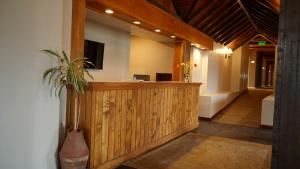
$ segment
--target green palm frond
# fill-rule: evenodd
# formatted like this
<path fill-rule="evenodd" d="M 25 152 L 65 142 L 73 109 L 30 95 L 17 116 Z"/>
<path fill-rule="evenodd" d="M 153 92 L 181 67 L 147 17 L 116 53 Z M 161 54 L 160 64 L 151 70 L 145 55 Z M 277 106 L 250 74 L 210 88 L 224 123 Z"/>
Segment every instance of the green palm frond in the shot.
<path fill-rule="evenodd" d="M 41 51 L 45 52 L 47 55 L 54 56 L 55 56 L 57 60 L 57 65 L 54 67 L 50 68 L 45 71 L 43 75 L 43 79 L 46 80 L 48 79 L 48 83 L 51 87 L 51 93 L 54 92 L 56 96 L 60 96 L 63 88 L 69 85 L 73 86 L 75 93 L 75 94 L 84 93 L 85 90 L 88 84 L 87 80 L 84 77 L 85 73 L 89 78 L 94 79 L 84 67 L 84 65 L 91 65 L 92 63 L 86 60 L 88 59 L 81 57 L 79 57 L 70 61 L 66 53 L 63 50 L 61 53 L 56 51 L 46 49 Z"/>

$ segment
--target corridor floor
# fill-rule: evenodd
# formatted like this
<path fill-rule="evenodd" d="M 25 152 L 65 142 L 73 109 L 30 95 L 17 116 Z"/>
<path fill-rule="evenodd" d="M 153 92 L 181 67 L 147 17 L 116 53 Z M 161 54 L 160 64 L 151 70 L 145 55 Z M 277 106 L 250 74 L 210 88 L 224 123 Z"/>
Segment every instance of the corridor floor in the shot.
<path fill-rule="evenodd" d="M 264 129 L 242 126 L 218 123 L 214 122 L 200 121 L 200 126 L 193 131 L 150 152 L 128 162 L 118 169 L 270 169 L 272 134 L 272 130 L 268 129 Z"/>
<path fill-rule="evenodd" d="M 213 121 L 222 123 L 233 124 L 249 126 L 254 127 L 260 127 L 262 99 L 269 95 L 271 95 L 273 91 L 270 89 L 250 89 L 243 94 L 235 101 L 218 114 L 213 120 Z"/>
<path fill-rule="evenodd" d="M 236 101 L 221 112 L 212 122 L 204 121 L 199 121 L 199 127 L 191 132 L 184 135 L 160 147 L 126 163 L 117 169 L 270 169 L 272 144 L 272 129 L 266 129 L 258 128 L 260 121 L 260 114 L 261 100 L 273 92 L 270 90 L 250 90 L 239 97 Z"/>

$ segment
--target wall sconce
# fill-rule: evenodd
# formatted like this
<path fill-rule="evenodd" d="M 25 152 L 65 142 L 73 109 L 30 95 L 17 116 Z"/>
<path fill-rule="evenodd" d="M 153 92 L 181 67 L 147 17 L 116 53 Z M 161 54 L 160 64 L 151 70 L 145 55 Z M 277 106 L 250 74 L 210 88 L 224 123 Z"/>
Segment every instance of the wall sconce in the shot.
<path fill-rule="evenodd" d="M 223 47 L 225 48 L 220 48 L 215 51 L 220 54 L 224 54 L 226 60 L 228 58 L 229 59 L 233 52 L 231 48 Z"/>

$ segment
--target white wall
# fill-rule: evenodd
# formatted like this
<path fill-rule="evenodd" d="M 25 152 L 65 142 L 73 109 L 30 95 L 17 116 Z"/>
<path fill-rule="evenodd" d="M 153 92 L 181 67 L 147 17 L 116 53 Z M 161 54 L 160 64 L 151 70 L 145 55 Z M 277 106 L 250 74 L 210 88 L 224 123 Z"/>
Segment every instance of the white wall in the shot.
<path fill-rule="evenodd" d="M 192 79 L 198 82 L 202 82 L 203 83 L 200 88 L 199 106 L 199 115 L 202 117 L 211 118 L 219 111 L 227 105 L 239 95 L 243 91 L 247 89 L 248 60 L 249 56 L 249 49 L 247 44 L 235 50 L 232 55 L 226 58 L 224 54 L 220 52 L 222 46 L 214 42 L 214 49 L 208 52 L 206 51 L 200 51 L 201 61 L 200 67 L 192 70 Z M 198 52 L 194 52 L 199 49 L 193 49 L 191 53 L 191 58 L 198 57 Z"/>
<path fill-rule="evenodd" d="M 253 52 L 250 52 L 249 62 L 248 77 L 248 87 L 255 87 L 256 70 L 256 51 L 251 51 Z M 251 63 L 251 61 L 255 61 L 255 63 Z"/>
<path fill-rule="evenodd" d="M 173 46 L 169 46 L 165 44 L 155 41 L 135 36 L 132 36 L 131 39 L 130 58 L 129 75 L 130 79 L 133 79 L 133 75 L 136 74 L 146 74 L 150 75 L 150 79 L 151 81 L 155 81 L 156 77 L 156 73 L 172 73 L 173 57 Z"/>
<path fill-rule="evenodd" d="M 104 43 L 105 44 L 104 51 L 103 70 L 90 70 L 90 72 L 94 78 L 94 81 L 124 81 L 128 80 L 129 65 L 130 45 L 130 33 L 108 26 L 92 20 L 87 20 L 85 30 L 85 37 L 86 39 Z"/>
<path fill-rule="evenodd" d="M 249 59 L 250 53 L 248 44 L 246 44 L 233 51 L 232 58 L 231 56 L 232 63 L 231 82 L 231 91 L 235 91 L 233 92 L 239 91 L 243 91 L 247 89 L 248 85 L 248 73 Z"/>
<path fill-rule="evenodd" d="M 0 76 L 1 80 L 0 97 L 0 131 L 1 135 L 0 148 L 0 168 L 7 169 L 52 169 L 56 168 L 56 157 L 59 131 L 59 99 L 49 96 L 49 89 L 47 85 L 42 83 L 42 75 L 45 70 L 54 64 L 50 58 L 38 51 L 45 48 L 57 49 L 61 49 L 62 45 L 63 21 L 63 1 L 59 0 L 29 0 L 25 1 L 15 0 L 8 1 L 2 1 L 0 7 L 0 21 L 1 25 L 0 34 Z"/>

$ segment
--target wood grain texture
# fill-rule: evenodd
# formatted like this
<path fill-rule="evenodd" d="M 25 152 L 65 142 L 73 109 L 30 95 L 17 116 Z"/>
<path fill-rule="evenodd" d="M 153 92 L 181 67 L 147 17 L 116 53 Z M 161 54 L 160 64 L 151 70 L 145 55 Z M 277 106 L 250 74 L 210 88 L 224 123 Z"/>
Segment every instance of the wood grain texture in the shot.
<path fill-rule="evenodd" d="M 200 84 L 188 83 L 142 83 L 146 85 L 141 88 L 141 83 L 118 83 L 119 87 L 108 87 L 109 85 L 116 86 L 116 83 L 91 83 L 85 95 L 80 96 L 82 103 L 80 122 L 80 128 L 84 129 L 85 137 L 88 143 L 90 151 L 89 168 L 113 168 L 119 165 L 126 160 L 136 157 L 141 154 L 169 141 L 197 127 L 198 125 L 198 117 L 197 113 L 199 89 Z M 68 115 L 73 111 L 71 108 L 74 103 L 68 98 Z M 68 96 L 72 98 L 72 89 L 68 88 Z M 68 125 L 71 125 L 72 120 L 68 120 Z"/>
<path fill-rule="evenodd" d="M 81 56 L 82 57 L 83 57 L 84 49 L 84 33 L 85 29 L 86 9 L 86 0 L 73 0 L 72 3 L 72 19 L 71 38 L 71 60 L 75 59 Z"/>
<path fill-rule="evenodd" d="M 98 12 L 102 14 L 105 8 L 110 8 L 115 11 L 114 16 L 131 23 L 135 20 L 139 20 L 143 23 L 141 27 L 151 30 L 157 29 L 161 29 L 161 34 L 164 34 L 168 36 L 173 35 L 177 36 L 178 38 L 187 40 L 194 43 L 198 43 L 204 47 L 211 50 L 213 47 L 213 39 L 196 29 L 190 25 L 182 21 L 176 17 L 166 12 L 145 0 L 131 0 L 129 4 L 127 0 L 87 0 L 87 8 Z"/>

